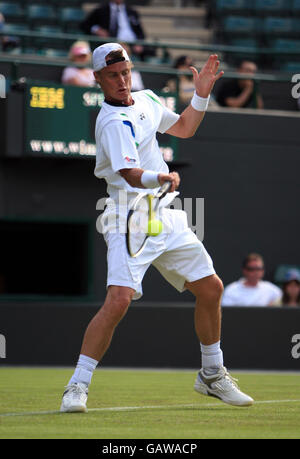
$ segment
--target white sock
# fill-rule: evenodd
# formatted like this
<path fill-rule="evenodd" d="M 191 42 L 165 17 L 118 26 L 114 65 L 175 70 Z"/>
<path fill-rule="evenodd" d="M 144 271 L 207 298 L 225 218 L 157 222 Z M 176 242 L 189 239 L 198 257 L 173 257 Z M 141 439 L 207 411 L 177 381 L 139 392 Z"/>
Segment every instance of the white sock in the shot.
<path fill-rule="evenodd" d="M 72 376 L 68 384 L 78 383 L 82 383 L 88 386 L 91 382 L 93 372 L 98 364 L 98 361 L 95 360 L 87 356 L 81 354 L 79 357 L 77 365 L 73 375 Z"/>
<path fill-rule="evenodd" d="M 205 371 L 205 373 L 210 374 L 216 373 L 216 372 L 219 368 L 223 366 L 223 355 L 222 351 L 220 347 L 220 341 L 218 341 L 218 342 L 211 345 L 204 345 L 200 343 L 200 345 L 202 356 L 202 367 Z"/>

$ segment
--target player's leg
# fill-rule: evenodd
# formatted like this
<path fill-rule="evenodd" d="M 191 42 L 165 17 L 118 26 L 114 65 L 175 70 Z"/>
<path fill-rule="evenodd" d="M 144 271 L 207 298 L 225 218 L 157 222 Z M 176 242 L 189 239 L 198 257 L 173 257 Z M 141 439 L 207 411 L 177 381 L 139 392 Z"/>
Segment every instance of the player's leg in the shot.
<path fill-rule="evenodd" d="M 98 361 L 100 361 L 110 344 L 115 328 L 126 313 L 135 291 L 132 288 L 119 286 L 111 286 L 108 287 L 106 299 L 102 307 L 90 322 L 86 330 L 83 341 L 81 350 L 81 354 L 86 355 Z"/>
<path fill-rule="evenodd" d="M 164 210 L 164 217 L 175 230 L 170 233 L 164 253 L 157 258 L 153 264 L 158 269 L 168 282 L 181 292 L 188 288 L 194 295 L 196 300 L 195 313 L 195 329 L 200 342 L 202 357 L 202 367 L 198 374 L 195 389 L 201 393 L 217 397 L 228 403 L 241 406 L 249 405 L 254 402 L 251 398 L 241 392 L 223 365 L 223 354 L 220 346 L 221 316 L 221 298 L 223 290 L 223 284 L 215 272 L 212 261 L 204 246 L 187 226 L 187 221 L 184 211 Z"/>
<path fill-rule="evenodd" d="M 192 292 L 196 299 L 195 312 L 194 316 L 195 330 L 200 342 L 204 345 L 211 345 L 219 341 L 220 341 L 221 331 L 221 299 L 223 291 L 223 284 L 220 278 L 215 274 L 205 277 L 193 282 L 185 282 L 185 288 Z"/>
<path fill-rule="evenodd" d="M 253 399 L 239 390 L 235 380 L 232 378 L 223 365 L 223 354 L 220 347 L 221 327 L 221 299 L 223 290 L 223 286 L 222 282 L 217 275 L 212 275 L 193 282 L 186 282 L 185 287 L 194 294 L 196 299 L 195 314 L 195 329 L 200 342 L 202 357 L 202 367 L 198 374 L 194 387 L 196 391 L 205 395 L 210 395 L 219 398 L 225 402 L 237 406 L 249 406 L 253 404 Z"/>
<path fill-rule="evenodd" d="M 66 412 L 74 412 L 87 411 L 86 406 L 88 392 L 88 388 L 92 378 L 93 372 L 109 346 L 115 329 L 118 324 L 125 315 L 130 304 L 135 291 L 131 288 L 111 285 L 108 289 L 107 295 L 104 304 L 88 325 L 84 337 L 78 362 L 75 370 L 66 388 L 61 405 L 61 411 Z"/>
<path fill-rule="evenodd" d="M 221 331 L 221 301 L 223 290 L 223 284 L 220 278 L 215 274 L 205 277 L 193 282 L 185 282 L 185 286 L 195 297 L 196 302 L 195 306 L 194 319 L 195 330 L 200 343 L 202 355 L 202 366 L 207 373 L 213 373 L 219 368 L 223 366 L 223 355 L 220 347 Z"/>

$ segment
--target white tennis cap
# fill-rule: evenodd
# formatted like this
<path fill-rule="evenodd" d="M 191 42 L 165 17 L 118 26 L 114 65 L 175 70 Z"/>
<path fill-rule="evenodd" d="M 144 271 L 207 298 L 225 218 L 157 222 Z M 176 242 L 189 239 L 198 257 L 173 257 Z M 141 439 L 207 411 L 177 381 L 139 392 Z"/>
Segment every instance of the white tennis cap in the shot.
<path fill-rule="evenodd" d="M 116 43 L 106 43 L 96 48 L 93 53 L 93 67 L 94 71 L 99 71 L 103 68 L 114 63 L 119 62 L 126 61 L 130 61 L 130 59 L 127 52 L 126 51 L 120 44 Z M 108 61 L 107 62 L 105 58 L 111 51 L 122 50 L 122 52 L 123 58 L 119 59 L 113 59 Z"/>

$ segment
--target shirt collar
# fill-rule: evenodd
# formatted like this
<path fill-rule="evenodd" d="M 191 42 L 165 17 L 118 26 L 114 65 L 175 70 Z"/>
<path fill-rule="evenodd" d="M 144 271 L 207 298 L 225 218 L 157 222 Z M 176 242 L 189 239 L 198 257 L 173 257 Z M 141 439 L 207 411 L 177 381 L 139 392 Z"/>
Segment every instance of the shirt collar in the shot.
<path fill-rule="evenodd" d="M 104 102 L 108 104 L 109 105 L 117 107 L 130 107 L 135 104 L 134 98 L 133 100 L 133 104 L 128 106 L 129 105 L 125 105 L 120 103 L 116 103 L 114 102 L 108 101 L 105 99 L 104 98 Z"/>

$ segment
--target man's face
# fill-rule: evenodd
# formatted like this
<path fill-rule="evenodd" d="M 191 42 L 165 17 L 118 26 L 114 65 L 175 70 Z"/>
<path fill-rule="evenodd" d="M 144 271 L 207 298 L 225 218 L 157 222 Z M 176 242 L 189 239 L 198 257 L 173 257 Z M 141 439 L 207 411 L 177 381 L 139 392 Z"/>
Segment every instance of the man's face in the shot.
<path fill-rule="evenodd" d="M 106 100 L 116 103 L 123 103 L 128 104 L 131 100 L 131 70 L 132 64 L 127 61 L 123 61 L 108 66 L 104 68 L 99 72 L 94 72 L 94 75 L 97 82 L 101 87 L 104 93 Z"/>
<path fill-rule="evenodd" d="M 248 262 L 246 266 L 243 270 L 243 274 L 245 278 L 248 282 L 253 283 L 260 281 L 263 278 L 264 274 L 264 266 L 262 261 L 260 260 L 252 260 Z"/>
<path fill-rule="evenodd" d="M 248 61 L 244 61 L 239 68 L 238 71 L 241 74 L 255 75 L 255 74 L 257 71 L 257 67 L 255 63 Z M 240 79 L 239 82 L 240 87 L 244 88 L 250 84 L 250 81 L 253 86 L 253 80 L 249 79 Z"/>
<path fill-rule="evenodd" d="M 110 3 L 115 3 L 115 4 L 119 5 L 123 3 L 123 0 L 109 0 L 112 2 Z"/>
<path fill-rule="evenodd" d="M 257 67 L 255 63 L 251 62 L 243 62 L 239 69 L 239 73 L 243 73 L 250 74 L 254 75 L 257 71 Z"/>

